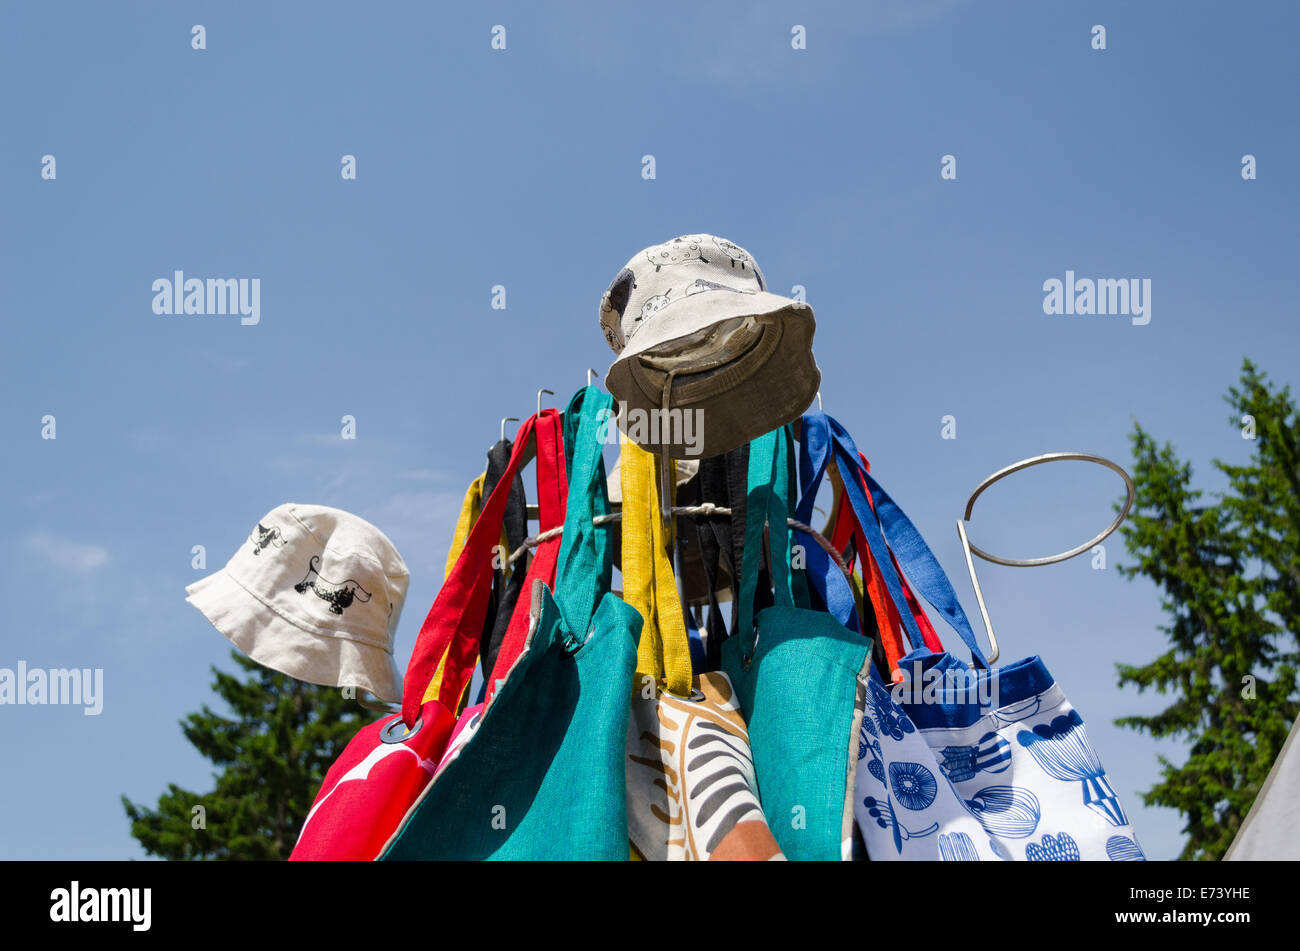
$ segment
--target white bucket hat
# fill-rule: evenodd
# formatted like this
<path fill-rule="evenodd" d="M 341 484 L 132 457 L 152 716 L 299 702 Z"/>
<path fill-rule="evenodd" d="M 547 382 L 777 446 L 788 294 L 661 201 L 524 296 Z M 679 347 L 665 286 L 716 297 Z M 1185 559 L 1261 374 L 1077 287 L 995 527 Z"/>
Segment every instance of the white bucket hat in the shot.
<path fill-rule="evenodd" d="M 222 569 L 186 587 L 189 602 L 195 605 L 223 635 L 255 662 L 297 679 L 320 685 L 362 688 L 389 702 L 401 699 L 401 678 L 393 658 L 394 636 L 409 582 L 407 566 L 388 538 L 370 523 L 347 512 L 329 507 L 290 503 L 275 508 L 259 522 L 249 538 Z"/>
<path fill-rule="evenodd" d="M 812 402 L 820 384 L 820 373 L 811 351 L 815 323 L 811 307 L 804 302 L 769 293 L 761 270 L 747 251 L 728 240 L 708 234 L 691 234 L 645 249 L 630 260 L 605 291 L 600 304 L 600 320 L 607 342 L 618 356 L 606 377 L 609 390 L 630 411 L 639 411 L 641 424 L 620 406 L 619 425 L 638 444 L 679 458 L 717 456 L 799 417 Z M 699 411 L 686 426 L 699 422 L 694 433 L 673 419 L 676 411 Z"/>

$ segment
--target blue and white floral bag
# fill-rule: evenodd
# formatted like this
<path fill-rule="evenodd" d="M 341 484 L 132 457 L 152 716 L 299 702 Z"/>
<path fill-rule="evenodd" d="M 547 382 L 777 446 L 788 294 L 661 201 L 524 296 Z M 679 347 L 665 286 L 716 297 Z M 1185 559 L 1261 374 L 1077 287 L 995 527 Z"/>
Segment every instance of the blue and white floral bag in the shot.
<path fill-rule="evenodd" d="M 1084 723 L 1038 656 L 990 670 L 947 576 L 911 522 L 860 463 L 857 450 L 838 422 L 828 420 L 845 491 L 913 646 L 924 644 L 890 557 L 891 550 L 912 585 L 947 620 L 971 652 L 972 666 L 949 654 L 916 649 L 901 660 L 902 683 L 887 685 L 872 665 L 860 738 L 855 793 L 855 816 L 871 860 L 1030 861 L 1141 860 L 1145 858 L 1123 808 L 1090 741 Z M 872 495 L 874 513 L 863 490 L 864 483 Z"/>
<path fill-rule="evenodd" d="M 1088 737 L 1084 723 L 1037 656 L 992 671 L 969 668 L 951 655 L 913 652 L 904 658 L 903 667 L 913 675 L 891 689 L 873 672 L 860 738 L 854 813 L 872 860 L 1026 860 L 1030 861 L 1141 860 L 1145 858 L 1123 808 Z M 966 702 L 953 702 L 964 691 Z"/>

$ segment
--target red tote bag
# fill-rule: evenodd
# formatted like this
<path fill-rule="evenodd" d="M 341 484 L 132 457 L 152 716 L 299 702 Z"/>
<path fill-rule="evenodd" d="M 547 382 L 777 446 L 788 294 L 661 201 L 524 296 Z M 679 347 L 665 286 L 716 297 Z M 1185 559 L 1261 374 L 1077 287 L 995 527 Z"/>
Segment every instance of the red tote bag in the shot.
<path fill-rule="evenodd" d="M 510 487 L 518 471 L 539 451 L 549 462 L 539 465 L 539 485 L 555 481 L 555 458 L 558 450 L 559 477 L 563 478 L 563 448 L 559 448 L 561 415 L 550 408 L 524 422 L 518 431 L 509 463 L 474 525 L 453 571 L 448 575 L 419 632 L 404 680 L 403 710 L 361 729 L 328 771 L 289 860 L 374 860 L 431 779 L 445 751 L 456 722 L 455 709 L 473 673 L 491 592 L 493 549 L 499 542 Z M 420 702 L 444 654 L 447 658 L 438 698 Z M 532 569 L 554 571 L 554 557 L 535 559 Z M 515 647 L 509 636 L 500 655 Z M 499 656 L 494 675 L 503 667 Z"/>

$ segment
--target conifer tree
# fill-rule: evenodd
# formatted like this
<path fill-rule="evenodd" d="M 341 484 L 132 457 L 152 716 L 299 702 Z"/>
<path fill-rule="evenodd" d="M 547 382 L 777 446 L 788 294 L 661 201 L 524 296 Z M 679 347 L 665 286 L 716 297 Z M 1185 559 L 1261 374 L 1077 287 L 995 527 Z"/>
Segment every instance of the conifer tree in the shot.
<path fill-rule="evenodd" d="M 1132 436 L 1136 500 L 1122 535 L 1136 563 L 1119 568 L 1128 577 L 1146 576 L 1161 589 L 1170 649 L 1146 665 L 1117 664 L 1120 684 L 1171 695 L 1173 703 L 1154 715 L 1122 717 L 1115 722 L 1159 737 L 1190 739 L 1187 760 L 1179 765 L 1162 756 L 1162 780 L 1143 795 L 1144 803 L 1175 808 L 1184 815 L 1187 838 L 1181 859 L 1218 859 L 1227 851 L 1267 775 L 1297 714 L 1297 667 L 1300 660 L 1300 459 L 1296 410 L 1288 388 L 1275 389 L 1250 361 L 1245 362 L 1239 383 L 1225 397 L 1252 453 L 1248 464 L 1212 463 L 1228 480 L 1228 489 L 1208 501 L 1192 484 L 1192 467 L 1167 443 L 1161 445 L 1138 424 Z"/>
<path fill-rule="evenodd" d="M 221 716 L 206 705 L 180 722 L 187 740 L 219 769 L 212 791 L 197 794 L 170 783 L 153 810 L 121 797 L 133 834 L 148 854 L 171 860 L 226 859 L 253 860 L 285 860 L 293 849 L 303 821 L 330 765 L 368 718 L 355 700 L 345 699 L 340 689 L 308 684 L 262 667 L 236 651 L 231 653 L 239 667 L 251 676 L 244 678 L 212 668 L 214 691 L 233 711 L 233 717 Z"/>

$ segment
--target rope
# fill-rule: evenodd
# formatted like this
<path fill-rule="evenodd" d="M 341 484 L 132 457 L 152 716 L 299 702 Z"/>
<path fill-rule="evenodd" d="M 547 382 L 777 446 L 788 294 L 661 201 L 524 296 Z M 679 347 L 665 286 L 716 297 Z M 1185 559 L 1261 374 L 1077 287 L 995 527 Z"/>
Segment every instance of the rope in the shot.
<path fill-rule="evenodd" d="M 787 525 L 810 536 L 834 561 L 847 578 L 852 580 L 852 574 L 842 556 L 822 534 L 810 526 L 792 518 L 787 518 Z M 672 515 L 703 516 L 729 516 L 731 512 L 730 508 L 722 507 L 710 502 L 689 506 L 672 506 Z M 507 566 L 512 565 L 519 559 L 523 557 L 530 548 L 534 548 L 544 542 L 562 535 L 562 527 L 558 527 L 527 538 L 508 558 Z M 622 519 L 621 513 L 598 516 L 593 519 L 593 525 L 602 525 Z"/>

